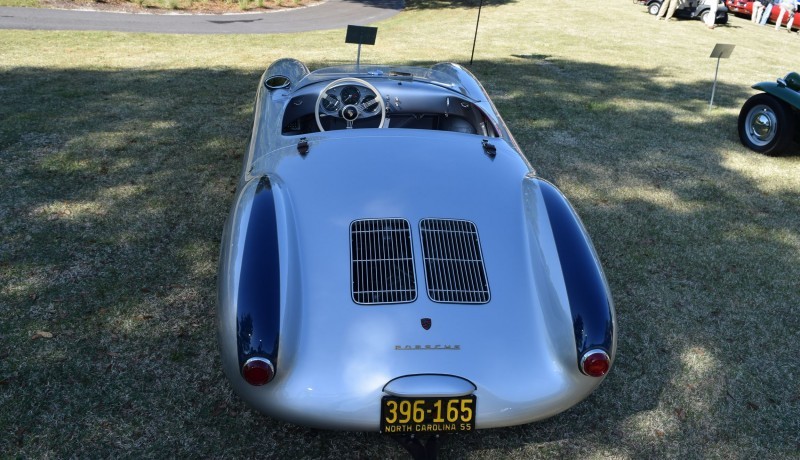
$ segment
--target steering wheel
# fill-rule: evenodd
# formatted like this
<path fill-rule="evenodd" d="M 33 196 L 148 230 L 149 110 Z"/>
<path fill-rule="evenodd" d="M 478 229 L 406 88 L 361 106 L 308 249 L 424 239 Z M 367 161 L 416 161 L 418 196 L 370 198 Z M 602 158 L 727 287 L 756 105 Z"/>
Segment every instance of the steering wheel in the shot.
<path fill-rule="evenodd" d="M 367 118 L 380 115 L 380 122 L 378 127 L 383 128 L 385 120 L 385 103 L 379 91 L 373 85 L 362 79 L 349 77 L 335 80 L 321 90 L 315 105 L 315 116 L 317 125 L 320 131 L 325 131 L 320 118 L 320 114 L 337 117 L 345 120 L 347 129 L 352 129 L 355 121 L 360 118 Z"/>

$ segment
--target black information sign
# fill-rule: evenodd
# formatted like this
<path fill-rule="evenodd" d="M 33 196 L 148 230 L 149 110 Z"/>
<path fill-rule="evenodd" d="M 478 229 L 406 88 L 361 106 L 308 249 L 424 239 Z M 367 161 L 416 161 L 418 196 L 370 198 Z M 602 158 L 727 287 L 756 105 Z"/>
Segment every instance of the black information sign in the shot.
<path fill-rule="evenodd" d="M 346 43 L 374 45 L 375 44 L 378 27 L 373 27 L 348 25 L 345 39 Z"/>

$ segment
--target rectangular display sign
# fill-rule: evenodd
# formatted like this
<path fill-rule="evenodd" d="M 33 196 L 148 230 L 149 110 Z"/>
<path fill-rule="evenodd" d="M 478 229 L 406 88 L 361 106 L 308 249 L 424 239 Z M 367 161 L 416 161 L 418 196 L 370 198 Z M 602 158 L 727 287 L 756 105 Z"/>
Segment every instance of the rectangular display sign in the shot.
<path fill-rule="evenodd" d="M 377 27 L 372 27 L 349 25 L 348 24 L 345 41 L 346 43 L 374 45 L 376 40 L 377 31 Z"/>

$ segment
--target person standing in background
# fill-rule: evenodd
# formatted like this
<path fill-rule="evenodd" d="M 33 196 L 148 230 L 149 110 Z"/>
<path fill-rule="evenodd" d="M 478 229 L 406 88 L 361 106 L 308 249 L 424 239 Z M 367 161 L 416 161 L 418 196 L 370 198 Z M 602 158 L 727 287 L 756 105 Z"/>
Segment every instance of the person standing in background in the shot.
<path fill-rule="evenodd" d="M 659 12 L 656 18 L 657 20 L 662 19 L 667 20 L 671 19 L 678 5 L 679 0 L 664 0 L 661 5 Z"/>
<path fill-rule="evenodd" d="M 757 23 L 761 20 L 761 15 L 766 5 L 760 0 L 755 0 L 752 4 L 751 22 Z"/>
<path fill-rule="evenodd" d="M 787 31 L 791 33 L 792 26 L 794 19 L 794 15 L 797 9 L 798 4 L 796 0 L 782 0 L 779 6 L 780 8 L 780 12 L 778 17 L 776 21 L 776 25 L 775 30 L 780 30 L 780 28 L 784 14 L 788 13 Z"/>
<path fill-rule="evenodd" d="M 767 2 L 763 11 L 761 14 L 761 19 L 759 24 L 763 26 L 764 25 L 766 24 L 770 17 L 773 7 L 774 0 L 766 0 L 766 3 Z"/>
<path fill-rule="evenodd" d="M 714 29 L 716 25 L 716 17 L 718 5 L 718 0 L 704 0 L 707 5 L 709 6 L 709 10 L 705 18 L 705 22 L 706 26 L 710 29 Z"/>

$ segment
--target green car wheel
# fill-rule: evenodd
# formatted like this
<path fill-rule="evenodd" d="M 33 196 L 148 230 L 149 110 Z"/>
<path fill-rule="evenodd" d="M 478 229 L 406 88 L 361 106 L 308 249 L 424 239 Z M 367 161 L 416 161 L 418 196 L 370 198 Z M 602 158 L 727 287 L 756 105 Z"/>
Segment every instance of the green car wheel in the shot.
<path fill-rule="evenodd" d="M 744 103 L 738 118 L 738 131 L 741 142 L 747 147 L 759 153 L 774 156 L 786 155 L 792 146 L 796 125 L 795 113 L 789 105 L 777 98 L 765 93 L 754 95 Z"/>

